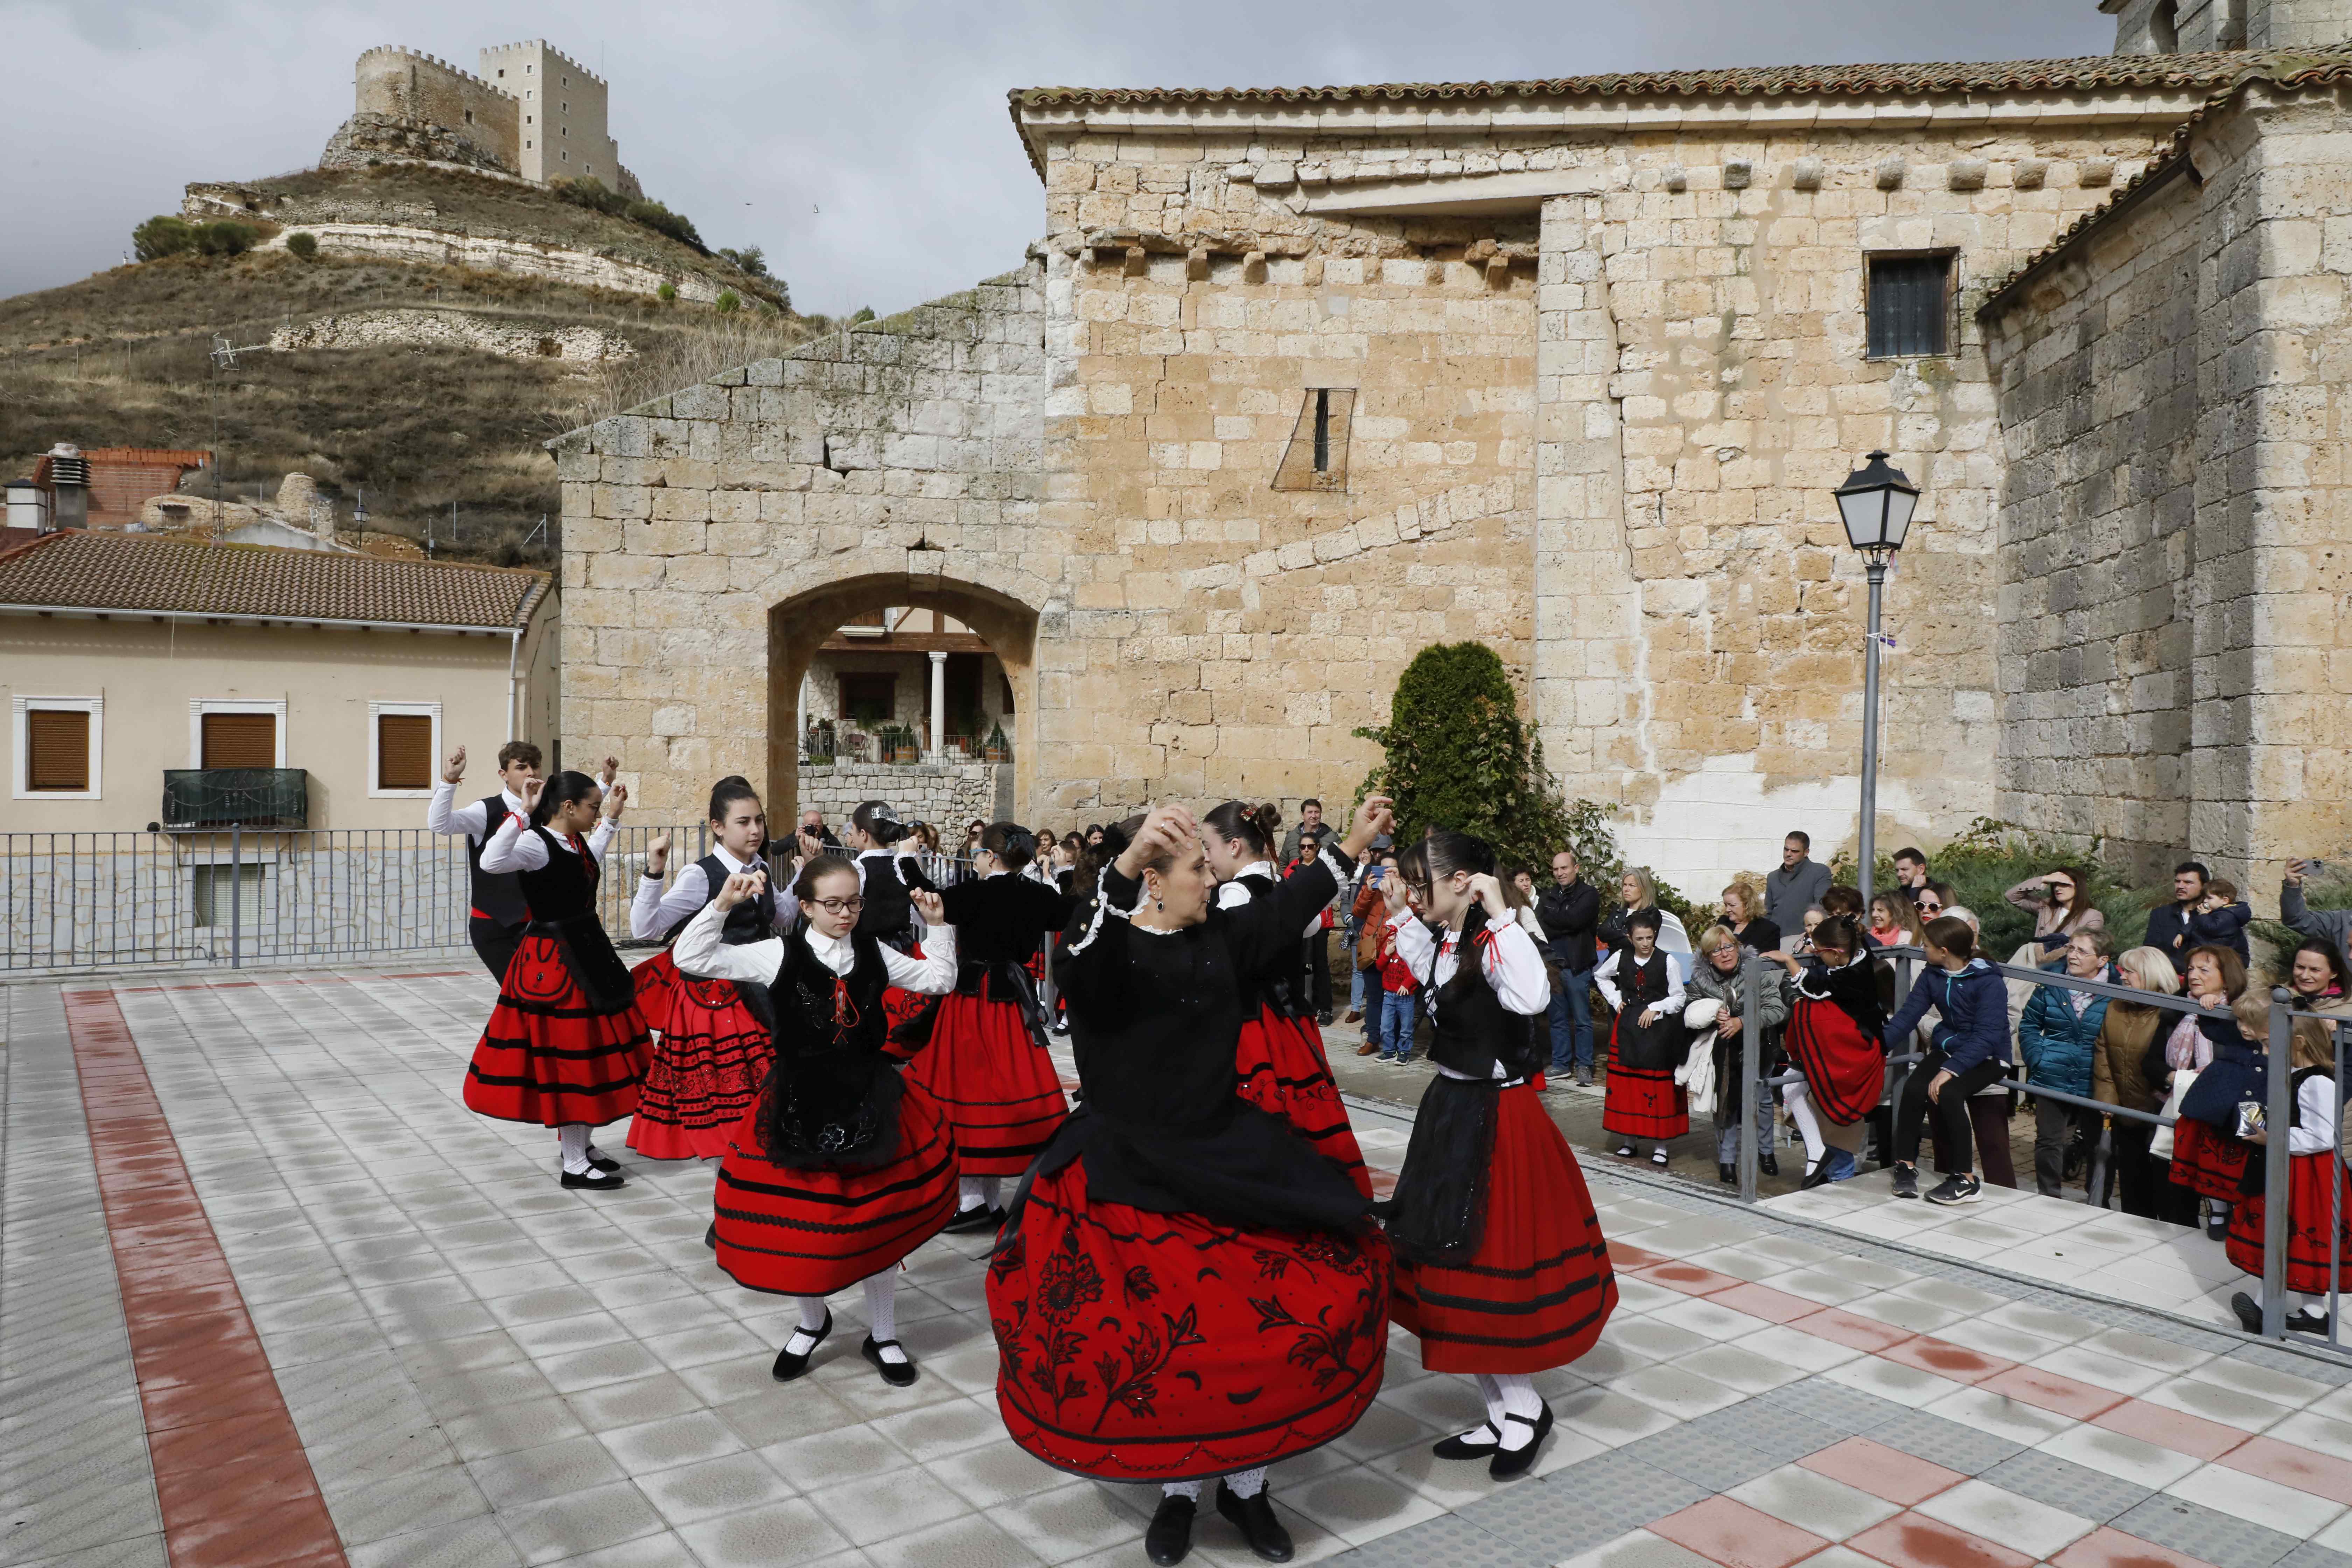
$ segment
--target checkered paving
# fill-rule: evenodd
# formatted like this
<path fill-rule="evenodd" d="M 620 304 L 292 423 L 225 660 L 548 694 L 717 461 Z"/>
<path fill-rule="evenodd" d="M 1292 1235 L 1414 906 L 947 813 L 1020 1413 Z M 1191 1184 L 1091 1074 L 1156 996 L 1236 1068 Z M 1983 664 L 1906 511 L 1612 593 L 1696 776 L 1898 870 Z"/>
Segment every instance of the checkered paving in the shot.
<path fill-rule="evenodd" d="M 940 1238 L 911 1258 L 899 1295 L 899 1332 L 925 1371 L 912 1389 L 888 1390 L 837 1336 L 807 1381 L 780 1389 L 766 1375 L 791 1309 L 733 1287 L 701 1247 L 713 1171 L 628 1160 L 630 1187 L 594 1198 L 557 1189 L 546 1133 L 476 1120 L 457 1104 L 464 1063 L 489 997 L 482 976 L 351 972 L 103 988 L 120 1010 L 349 1564 L 1138 1564 L 1153 1493 L 1055 1473 L 1010 1446 L 995 1411 L 978 1238 Z M 1479 1418 L 1468 1380 L 1423 1373 L 1410 1338 L 1395 1336 L 1381 1401 L 1346 1439 L 1274 1470 L 1274 1497 L 1305 1561 L 1461 1568 L 1956 1568 L 2352 1567 L 2352 1369 L 1873 1235 L 1858 1205 L 1839 1226 L 1778 1205 L 1750 1211 L 1592 1159 L 1586 1164 L 1621 1270 L 1623 1308 L 1590 1357 L 1538 1380 L 1559 1424 L 1532 1476 L 1508 1484 L 1430 1457 L 1429 1443 Z M 156 1498 L 185 1455 L 140 1426 L 141 1396 L 162 1364 L 132 1356 L 93 1182 L 93 1123 L 81 1116 L 59 987 L 7 989 L 0 1299 L 0 1564 L 82 1568 L 194 1561 Z M 1368 1162 L 1392 1173 L 1409 1125 L 1370 1107 L 1357 1120 Z M 1255 1562 L 1213 1514 L 1196 1531 L 1196 1560 L 1219 1566 Z M 834 1303 L 845 1331 L 861 1326 L 856 1290 Z"/>

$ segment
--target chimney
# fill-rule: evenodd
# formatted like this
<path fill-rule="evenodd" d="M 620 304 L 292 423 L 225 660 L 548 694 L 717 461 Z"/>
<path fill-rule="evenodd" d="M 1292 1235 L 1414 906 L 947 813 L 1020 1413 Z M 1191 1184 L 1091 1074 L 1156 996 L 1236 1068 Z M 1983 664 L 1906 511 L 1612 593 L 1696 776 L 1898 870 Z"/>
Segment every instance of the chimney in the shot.
<path fill-rule="evenodd" d="M 49 480 L 54 494 L 52 528 L 60 530 L 87 528 L 89 464 L 76 446 L 61 441 L 49 451 Z"/>
<path fill-rule="evenodd" d="M 336 544 L 337 523 L 333 502 L 329 499 L 314 495 L 310 500 L 310 510 L 311 531 L 322 545 L 331 548 Z"/>
<path fill-rule="evenodd" d="M 6 501 L 5 524 L 11 530 L 30 530 L 37 532 L 48 532 L 50 510 L 48 492 L 32 479 L 24 478 L 8 481 L 5 488 Z"/>

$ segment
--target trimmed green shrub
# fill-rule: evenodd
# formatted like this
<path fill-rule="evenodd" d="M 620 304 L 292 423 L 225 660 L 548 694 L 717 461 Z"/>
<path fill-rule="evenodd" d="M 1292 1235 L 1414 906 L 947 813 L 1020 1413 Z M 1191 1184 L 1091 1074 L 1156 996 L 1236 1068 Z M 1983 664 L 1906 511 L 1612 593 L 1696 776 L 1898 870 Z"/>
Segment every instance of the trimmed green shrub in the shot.
<path fill-rule="evenodd" d="M 134 255 L 139 261 L 144 262 L 196 249 L 197 228 L 182 218 L 168 215 L 159 215 L 141 223 L 133 231 Z"/>
<path fill-rule="evenodd" d="M 877 314 L 870 306 L 860 308 L 849 320 L 849 325 L 853 326 L 871 321 L 877 319 Z"/>
<path fill-rule="evenodd" d="M 307 261 L 315 259 L 319 251 L 319 244 L 316 236 L 307 231 L 297 231 L 288 236 L 285 247 L 298 258 Z"/>
<path fill-rule="evenodd" d="M 201 253 L 209 256 L 233 257 L 247 251 L 261 237 L 260 231 L 250 225 L 230 219 L 224 219 L 204 225 L 197 232 L 196 247 Z"/>
<path fill-rule="evenodd" d="M 716 298 L 713 308 L 716 312 L 721 314 L 729 314 L 740 310 L 741 303 L 740 298 L 732 289 L 723 289 Z"/>
<path fill-rule="evenodd" d="M 656 296 L 664 304 L 674 303 L 677 296 L 677 290 L 673 283 L 665 280 L 656 289 Z"/>
<path fill-rule="evenodd" d="M 718 257 L 729 262 L 750 276 L 768 279 L 770 275 L 761 247 L 748 247 L 740 249 L 722 247 L 716 252 Z"/>

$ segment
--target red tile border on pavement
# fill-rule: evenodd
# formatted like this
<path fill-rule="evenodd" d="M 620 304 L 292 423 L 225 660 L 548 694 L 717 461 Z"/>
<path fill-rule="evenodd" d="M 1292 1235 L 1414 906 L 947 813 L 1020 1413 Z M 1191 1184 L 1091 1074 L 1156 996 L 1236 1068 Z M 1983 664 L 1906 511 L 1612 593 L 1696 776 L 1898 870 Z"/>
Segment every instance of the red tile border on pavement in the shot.
<path fill-rule="evenodd" d="M 1857 1436 L 1795 1461 L 1801 1467 L 1861 1489 L 1884 1500 L 1911 1507 L 1967 1480 L 1967 1475 Z"/>
<path fill-rule="evenodd" d="M 1853 1550 L 1897 1568 L 2031 1568 L 2032 1558 L 1925 1515 L 1906 1511 L 1849 1539 L 1845 1544 Z"/>
<path fill-rule="evenodd" d="M 172 1568 L 347 1568 L 347 1561 L 292 1420 L 215 1237 L 193 1187 L 133 1039 L 111 992 L 65 992 L 64 1002 L 140 1392 Z"/>
<path fill-rule="evenodd" d="M 2203 1561 L 2107 1527 L 2103 1526 L 2064 1547 L 2049 1560 L 2057 1568 L 2212 1568 Z"/>
<path fill-rule="evenodd" d="M 1916 1335 L 1887 1346 L 1876 1352 L 1879 1357 L 1962 1384 L 1978 1384 L 2017 1367 L 2018 1363 L 1927 1335 Z"/>
<path fill-rule="evenodd" d="M 1822 1551 L 1831 1544 L 1829 1540 L 1720 1494 L 1647 1525 L 1648 1531 L 1726 1568 L 1787 1568 Z"/>
<path fill-rule="evenodd" d="M 2221 1465 L 2342 1504 L 2352 1504 L 2352 1463 L 2270 1437 L 2257 1436 L 2216 1461 Z"/>
<path fill-rule="evenodd" d="M 2128 1398 L 2091 1418 L 2091 1424 L 2200 1459 L 2214 1461 L 2248 1442 L 2252 1435 L 2242 1429 L 2136 1398 Z"/>
<path fill-rule="evenodd" d="M 2124 1402 L 2127 1395 L 2037 1367 L 2020 1364 L 1985 1380 L 1981 1386 L 2023 1403 L 2084 1422 Z"/>

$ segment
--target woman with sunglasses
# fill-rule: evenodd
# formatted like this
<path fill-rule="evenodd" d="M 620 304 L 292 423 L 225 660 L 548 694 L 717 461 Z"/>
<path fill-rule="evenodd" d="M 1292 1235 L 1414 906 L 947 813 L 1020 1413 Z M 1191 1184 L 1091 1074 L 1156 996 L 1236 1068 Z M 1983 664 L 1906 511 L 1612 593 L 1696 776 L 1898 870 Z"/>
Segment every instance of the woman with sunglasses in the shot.
<path fill-rule="evenodd" d="M 764 872 L 735 873 L 678 934 L 672 952 L 682 973 L 766 985 L 773 1017 L 773 1068 L 760 1096 L 735 1129 L 713 1197 L 718 1264 L 742 1286 L 798 1299 L 800 1322 L 775 1359 L 772 1374 L 782 1383 L 801 1377 L 834 1325 L 825 1297 L 862 1280 L 869 1331 L 860 1352 L 893 1387 L 915 1383 L 918 1369 L 895 1336 L 895 1282 L 898 1262 L 940 1230 L 954 1211 L 957 1188 L 955 1147 L 945 1116 L 920 1086 L 905 1080 L 886 1054 L 886 990 L 937 995 L 952 989 L 957 973 L 955 935 L 934 892 L 914 892 L 911 902 L 929 924 L 928 955 L 913 959 L 856 928 L 868 905 L 851 861 L 826 854 L 805 863 L 780 918 L 797 916 L 787 935 L 733 944 L 725 940 L 730 913 L 765 890 Z"/>

